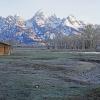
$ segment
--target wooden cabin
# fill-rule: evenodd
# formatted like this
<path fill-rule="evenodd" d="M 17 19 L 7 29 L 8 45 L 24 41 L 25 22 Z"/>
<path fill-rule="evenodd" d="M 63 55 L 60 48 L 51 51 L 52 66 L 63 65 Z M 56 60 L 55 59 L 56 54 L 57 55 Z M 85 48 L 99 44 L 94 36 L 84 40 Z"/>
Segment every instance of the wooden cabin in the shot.
<path fill-rule="evenodd" d="M 11 45 L 10 45 L 6 43 L 0 42 L 0 55 L 10 55 L 11 51 Z"/>

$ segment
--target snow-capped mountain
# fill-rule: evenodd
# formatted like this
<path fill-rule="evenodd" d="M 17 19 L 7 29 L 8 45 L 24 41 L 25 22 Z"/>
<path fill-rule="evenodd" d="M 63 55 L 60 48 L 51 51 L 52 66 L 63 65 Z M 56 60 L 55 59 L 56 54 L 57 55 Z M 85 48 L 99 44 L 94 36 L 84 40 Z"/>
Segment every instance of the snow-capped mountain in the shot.
<path fill-rule="evenodd" d="M 72 27 L 76 29 L 78 28 L 82 28 L 85 24 L 84 22 L 78 20 L 72 15 L 71 15 L 67 17 L 64 22 L 64 25 Z"/>
<path fill-rule="evenodd" d="M 72 15 L 62 19 L 57 17 L 56 15 L 48 16 L 48 17 L 42 12 L 38 11 L 32 18 L 28 20 L 24 20 L 22 17 L 18 16 L 14 15 L 16 16 L 9 16 L 5 18 L 4 17 L 0 17 L 0 41 L 12 41 L 16 43 L 16 42 L 19 43 L 30 44 L 34 44 L 34 43 L 47 40 L 50 35 L 55 34 L 62 33 L 66 35 L 78 34 L 80 33 L 80 29 L 84 27 L 86 24 L 83 22 L 78 20 L 73 16 Z"/>

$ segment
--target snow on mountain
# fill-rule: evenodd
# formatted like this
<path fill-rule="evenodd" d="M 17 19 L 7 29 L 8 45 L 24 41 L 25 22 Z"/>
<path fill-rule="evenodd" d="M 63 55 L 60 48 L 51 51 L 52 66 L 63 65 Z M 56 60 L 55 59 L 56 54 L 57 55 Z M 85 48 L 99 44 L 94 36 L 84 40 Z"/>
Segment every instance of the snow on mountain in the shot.
<path fill-rule="evenodd" d="M 77 29 L 79 28 L 83 28 L 85 24 L 85 23 L 81 21 L 76 19 L 73 15 L 68 16 L 65 20 L 64 18 L 64 25 Z"/>
<path fill-rule="evenodd" d="M 23 42 L 27 43 L 31 41 L 32 41 L 34 40 L 30 39 L 28 34 L 31 32 L 27 31 L 27 28 L 25 28 L 26 26 L 25 25 L 25 21 L 23 20 L 18 16 L 8 16 L 7 18 L 1 17 L 0 18 L 0 41 L 6 41 L 10 42 L 8 41 L 12 42 L 10 41 L 15 42 Z"/>
<path fill-rule="evenodd" d="M 78 20 L 73 16 L 72 15 L 67 17 L 68 18 L 62 18 L 64 19 L 59 18 L 55 15 L 50 16 L 46 16 L 43 12 L 39 11 L 37 12 L 36 12 L 34 16 L 30 19 L 28 20 L 24 20 L 22 17 L 18 16 L 14 15 L 16 16 L 9 16 L 5 18 L 4 17 L 0 17 L 0 41 L 17 41 L 18 43 L 33 44 L 38 41 L 46 41 L 44 40 L 48 39 L 49 34 L 51 34 L 51 36 L 54 34 L 62 33 L 66 35 L 69 35 L 76 34 L 80 33 L 80 29 L 84 27 L 86 24 L 83 22 Z"/>
<path fill-rule="evenodd" d="M 19 16 L 14 16 L 14 17 L 16 20 L 16 25 L 20 27 L 25 27 L 25 22 L 23 18 Z"/>

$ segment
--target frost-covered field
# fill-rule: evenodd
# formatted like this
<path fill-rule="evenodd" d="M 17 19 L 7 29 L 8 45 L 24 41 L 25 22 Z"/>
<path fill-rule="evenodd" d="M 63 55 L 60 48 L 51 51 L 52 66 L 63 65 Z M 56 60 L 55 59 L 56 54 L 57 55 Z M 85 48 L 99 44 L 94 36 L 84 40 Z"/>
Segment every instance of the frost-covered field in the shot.
<path fill-rule="evenodd" d="M 70 52 L 62 51 L 64 52 L 51 50 L 28 48 L 15 48 L 13 51 L 12 55 L 8 56 L 0 56 L 0 100 L 89 100 L 86 98 L 90 98 L 90 100 L 100 100 L 99 99 L 95 99 L 95 95 L 92 94 L 94 93 L 89 93 L 93 90 L 91 89 L 99 88 L 100 84 L 100 53 L 95 52 L 89 53 L 91 52 Z"/>

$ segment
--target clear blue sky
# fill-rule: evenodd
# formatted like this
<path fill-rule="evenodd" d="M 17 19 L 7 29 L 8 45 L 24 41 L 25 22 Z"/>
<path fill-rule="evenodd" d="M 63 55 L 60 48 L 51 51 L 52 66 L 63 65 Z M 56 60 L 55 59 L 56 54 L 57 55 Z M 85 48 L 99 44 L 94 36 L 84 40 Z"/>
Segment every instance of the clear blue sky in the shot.
<path fill-rule="evenodd" d="M 0 16 L 4 16 L 5 17 L 9 15 L 14 15 L 16 14 L 21 16 L 25 18 L 26 19 L 31 18 L 34 14 L 34 13 L 40 9 L 42 9 L 42 11 L 47 12 L 49 14 L 53 14 L 55 13 L 58 17 L 63 18 L 61 17 L 66 17 L 71 14 L 72 15 L 73 15 L 79 19 L 87 22 L 100 24 L 100 0 L 0 0 Z"/>

